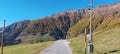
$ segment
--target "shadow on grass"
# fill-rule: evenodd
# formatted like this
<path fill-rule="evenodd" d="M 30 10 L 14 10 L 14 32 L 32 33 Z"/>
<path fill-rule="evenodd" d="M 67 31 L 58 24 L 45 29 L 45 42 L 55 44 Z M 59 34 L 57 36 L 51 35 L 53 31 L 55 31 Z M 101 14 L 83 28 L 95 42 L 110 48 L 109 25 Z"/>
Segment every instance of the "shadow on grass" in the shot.
<path fill-rule="evenodd" d="M 106 53 L 103 54 L 107 54 L 114 53 L 120 51 L 120 49 L 116 50 L 113 50 Z"/>

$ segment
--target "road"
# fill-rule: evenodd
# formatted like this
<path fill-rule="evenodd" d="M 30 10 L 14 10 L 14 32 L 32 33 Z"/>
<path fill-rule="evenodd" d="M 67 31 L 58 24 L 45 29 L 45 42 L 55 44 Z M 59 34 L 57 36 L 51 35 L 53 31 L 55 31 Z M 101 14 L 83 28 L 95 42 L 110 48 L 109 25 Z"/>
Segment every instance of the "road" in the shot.
<path fill-rule="evenodd" d="M 40 53 L 38 54 L 73 54 L 71 48 L 69 46 L 67 41 L 65 40 L 59 40 L 57 41 L 52 45 L 47 48 Z"/>

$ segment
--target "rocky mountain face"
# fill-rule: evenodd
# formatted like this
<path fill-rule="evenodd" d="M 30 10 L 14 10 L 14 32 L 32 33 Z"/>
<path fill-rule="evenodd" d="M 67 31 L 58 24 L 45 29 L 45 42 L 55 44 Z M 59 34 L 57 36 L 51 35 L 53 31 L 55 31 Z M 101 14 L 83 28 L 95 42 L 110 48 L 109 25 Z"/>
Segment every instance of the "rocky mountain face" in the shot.
<path fill-rule="evenodd" d="M 6 43 L 4 44 L 9 45 L 16 43 L 27 43 L 29 37 L 34 36 L 32 35 L 36 35 L 43 36 L 44 34 L 48 34 L 48 35 L 53 37 L 57 40 L 58 39 L 62 39 L 66 38 L 66 35 L 70 36 L 69 35 L 70 32 L 72 35 L 73 36 L 78 36 L 78 35 L 83 33 L 85 28 L 87 28 L 87 32 L 89 33 L 89 10 L 91 9 L 87 8 L 84 8 L 86 9 L 74 10 L 67 10 L 63 12 L 46 17 L 41 19 L 33 20 L 30 21 L 28 20 L 23 21 L 14 23 L 14 24 L 9 25 L 11 26 L 6 27 L 6 32 L 5 30 L 6 39 L 5 37 Z M 114 3 L 116 4 L 108 5 L 103 5 L 94 9 L 93 12 L 92 25 L 92 29 L 93 27 L 92 31 L 96 31 L 109 29 L 113 28 L 118 27 L 120 26 L 120 3 Z"/>

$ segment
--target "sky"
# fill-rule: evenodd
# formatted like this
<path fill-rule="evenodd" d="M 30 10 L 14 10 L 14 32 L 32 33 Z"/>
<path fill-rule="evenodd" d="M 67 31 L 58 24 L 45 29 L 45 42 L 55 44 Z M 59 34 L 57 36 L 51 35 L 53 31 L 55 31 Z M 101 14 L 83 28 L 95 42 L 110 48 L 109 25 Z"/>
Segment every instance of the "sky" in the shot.
<path fill-rule="evenodd" d="M 50 15 L 64 11 L 69 9 L 73 10 L 85 8 L 89 8 L 89 4 L 90 0 L 0 0 L 0 27 L 4 26 L 3 25 L 3 20 L 4 20 L 8 21 L 6 22 L 7 26 L 18 21 L 27 20 L 34 20 L 46 17 L 46 16 L 50 16 Z M 95 8 L 102 4 L 110 4 L 120 1 L 118 0 L 94 0 L 94 8 Z"/>

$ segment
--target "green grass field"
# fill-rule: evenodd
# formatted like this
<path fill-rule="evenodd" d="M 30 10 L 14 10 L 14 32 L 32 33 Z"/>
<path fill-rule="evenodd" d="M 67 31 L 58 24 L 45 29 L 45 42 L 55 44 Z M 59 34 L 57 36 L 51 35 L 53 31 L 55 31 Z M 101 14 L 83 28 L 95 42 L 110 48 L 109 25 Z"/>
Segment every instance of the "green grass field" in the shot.
<path fill-rule="evenodd" d="M 95 37 L 93 37 L 94 39 L 94 43 L 93 41 L 95 48 L 94 53 L 92 54 L 120 54 L 120 28 L 116 28 L 114 29 L 109 30 L 102 32 L 96 32 L 92 35 Z M 73 50 L 73 54 L 84 54 L 84 50 L 85 46 L 84 36 L 79 36 L 81 37 L 78 37 L 70 39 L 68 40 L 71 42 L 70 45 L 71 46 Z"/>
<path fill-rule="evenodd" d="M 23 44 L 10 46 L 6 46 L 4 49 L 4 54 L 38 54 L 39 52 L 47 47 L 53 43 L 53 41 L 49 42 L 45 42 L 41 43 L 29 44 Z"/>

